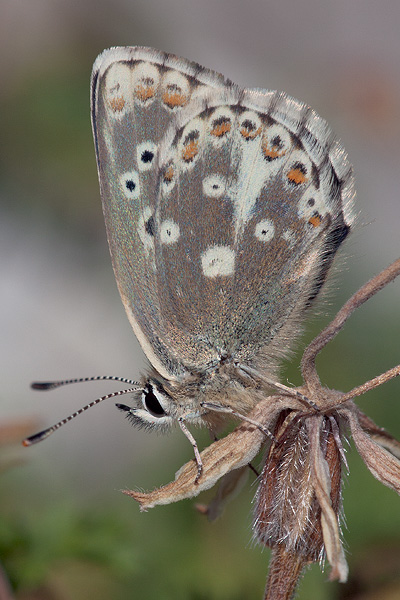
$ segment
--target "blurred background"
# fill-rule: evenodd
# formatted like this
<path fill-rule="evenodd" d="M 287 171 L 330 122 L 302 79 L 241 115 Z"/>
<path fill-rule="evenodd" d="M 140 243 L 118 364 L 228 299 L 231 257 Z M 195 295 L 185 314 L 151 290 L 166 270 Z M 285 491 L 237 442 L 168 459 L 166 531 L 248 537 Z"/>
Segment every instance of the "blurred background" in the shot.
<path fill-rule="evenodd" d="M 77 600 L 89 598 L 236 599 L 262 597 L 269 553 L 251 543 L 251 504 L 255 489 L 253 480 L 217 523 L 209 524 L 188 501 L 141 514 L 137 505 L 118 490 L 135 487 L 150 489 L 172 480 L 177 469 L 192 456 L 192 450 L 180 432 L 162 437 L 133 430 L 112 403 L 105 403 L 79 417 L 43 443 L 28 449 L 19 448 L 21 438 L 62 418 L 94 398 L 116 389 L 115 385 L 93 383 L 45 393 L 30 391 L 30 381 L 108 374 L 136 378 L 147 364 L 126 318 L 114 282 L 103 223 L 89 115 L 89 79 L 93 61 L 102 49 L 116 45 L 145 45 L 180 55 L 220 72 L 243 86 L 283 90 L 313 107 L 331 125 L 344 144 L 356 173 L 358 225 L 342 252 L 328 293 L 309 322 L 295 358 L 285 367 L 284 378 L 298 385 L 301 348 L 325 325 L 352 292 L 399 256 L 400 84 L 400 3 L 396 0 L 246 0 L 84 0 L 0 0 L 0 138 L 1 142 L 0 275 L 1 288 L 0 559 L 5 574 L 0 579 L 0 600 Z M 314 565 L 301 585 L 299 599 L 399 598 L 400 506 L 396 494 L 377 483 L 350 446 L 350 474 L 344 488 L 345 534 L 351 577 L 346 586 L 327 583 L 327 572 Z M 322 354 L 318 365 L 323 382 L 344 391 L 399 363 L 399 283 L 393 283 L 356 313 L 336 340 Z M 400 381 L 394 381 L 358 400 L 360 406 L 380 425 L 400 437 Z M 207 436 L 199 435 L 200 444 L 207 444 Z"/>

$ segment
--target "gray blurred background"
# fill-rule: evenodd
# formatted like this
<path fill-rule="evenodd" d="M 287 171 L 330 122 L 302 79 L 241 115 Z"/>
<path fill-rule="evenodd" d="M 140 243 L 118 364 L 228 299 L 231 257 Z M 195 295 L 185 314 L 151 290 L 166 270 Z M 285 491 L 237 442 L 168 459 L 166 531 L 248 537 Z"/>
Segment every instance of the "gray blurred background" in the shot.
<path fill-rule="evenodd" d="M 103 223 L 89 116 L 89 79 L 93 61 L 102 49 L 116 45 L 144 45 L 180 55 L 220 72 L 242 86 L 282 90 L 312 106 L 328 122 L 340 138 L 355 168 L 357 196 L 357 227 L 344 248 L 326 298 L 311 320 L 299 349 L 323 326 L 353 291 L 399 256 L 400 88 L 400 3 L 396 0 L 279 0 L 149 0 L 145 2 L 129 0 L 0 0 L 0 136 L 2 147 L 0 173 L 1 397 L 2 425 L 37 418 L 32 430 L 52 424 L 94 398 L 116 389 L 113 385 L 88 384 L 45 393 L 30 391 L 30 381 L 108 374 L 137 378 L 146 364 L 119 300 L 110 262 Z M 25 459 L 25 463 L 3 473 L 1 496 L 0 555 L 18 598 L 86 598 L 90 592 L 102 597 L 128 598 L 133 587 L 145 598 L 226 598 L 261 597 L 268 555 L 249 545 L 253 485 L 215 526 L 202 521 L 188 502 L 141 515 L 133 502 L 117 492 L 120 488 L 136 486 L 150 488 L 170 480 L 179 466 L 191 458 L 191 449 L 179 433 L 164 438 L 133 430 L 110 401 L 91 410 L 36 447 L 19 451 L 15 447 L 2 451 L 5 461 Z M 345 588 L 326 583 L 318 568 L 305 580 L 301 595 L 322 598 L 364 598 L 361 582 L 372 574 L 361 567 L 381 556 L 383 570 L 395 559 L 400 564 L 400 512 L 395 494 L 378 485 L 352 450 L 344 503 L 349 531 L 345 531 L 354 581 Z M 394 283 L 359 311 L 320 359 L 321 377 L 326 384 L 345 391 L 399 362 L 399 283 Z M 381 425 L 400 437 L 399 381 L 359 399 L 360 405 Z M 299 353 L 284 375 L 293 383 L 299 383 Z M 92 528 L 83 536 L 80 518 L 86 523 L 94 514 Z M 82 552 L 83 540 L 90 539 L 97 550 Z M 66 548 L 55 539 L 67 540 Z"/>

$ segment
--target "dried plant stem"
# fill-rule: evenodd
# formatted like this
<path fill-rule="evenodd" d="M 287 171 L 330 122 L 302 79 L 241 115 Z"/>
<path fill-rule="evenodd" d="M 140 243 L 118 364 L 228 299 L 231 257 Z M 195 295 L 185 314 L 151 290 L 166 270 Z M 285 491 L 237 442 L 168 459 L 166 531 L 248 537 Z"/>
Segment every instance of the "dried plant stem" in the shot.
<path fill-rule="evenodd" d="M 348 392 L 345 393 L 336 403 L 337 406 L 345 402 L 358 396 L 362 395 L 368 391 L 375 388 L 400 375 L 400 365 L 395 366 L 382 374 L 377 376 L 361 385 L 354 388 Z"/>
<path fill-rule="evenodd" d="M 268 578 L 265 593 L 264 600 L 289 600 L 293 599 L 296 591 L 298 582 L 307 563 L 300 555 L 287 551 L 283 545 L 278 545 L 273 548 L 270 562 Z"/>
<path fill-rule="evenodd" d="M 347 320 L 354 311 L 389 283 L 395 279 L 400 273 L 400 259 L 397 260 L 368 282 L 363 286 L 351 297 L 337 314 L 333 320 L 309 345 L 304 352 L 301 364 L 302 375 L 304 380 L 313 391 L 317 391 L 321 385 L 316 369 L 315 360 L 317 355 L 337 334 L 342 328 Z"/>

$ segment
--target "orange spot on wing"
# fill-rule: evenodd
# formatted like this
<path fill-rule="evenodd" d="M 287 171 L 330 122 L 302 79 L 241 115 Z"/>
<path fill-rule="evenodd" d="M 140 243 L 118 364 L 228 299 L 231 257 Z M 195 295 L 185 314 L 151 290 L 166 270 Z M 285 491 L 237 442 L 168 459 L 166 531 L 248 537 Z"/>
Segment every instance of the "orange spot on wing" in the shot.
<path fill-rule="evenodd" d="M 144 102 L 148 100 L 153 97 L 154 97 L 155 93 L 155 90 L 154 86 L 139 84 L 136 88 L 135 90 L 135 94 L 138 99 Z"/>
<path fill-rule="evenodd" d="M 310 224 L 314 227 L 318 227 L 321 224 L 322 220 L 321 216 L 317 213 L 310 218 L 308 222 Z"/>
<path fill-rule="evenodd" d="M 187 102 L 187 96 L 179 91 L 175 90 L 172 91 L 168 90 L 164 92 L 162 98 L 163 102 L 170 108 L 174 108 L 184 106 Z"/>
<path fill-rule="evenodd" d="M 174 171 L 172 166 L 169 166 L 166 170 L 164 174 L 164 181 L 169 182 L 171 182 L 173 178 L 174 174 Z"/>
<path fill-rule="evenodd" d="M 125 100 L 122 95 L 118 97 L 115 97 L 110 99 L 109 104 L 113 112 L 121 112 L 123 109 L 125 105 Z"/>
<path fill-rule="evenodd" d="M 281 149 L 278 145 L 274 145 L 270 146 L 268 138 L 264 138 L 263 140 L 262 147 L 263 152 L 265 156 L 268 160 L 272 160 L 284 156 L 286 152 L 286 150 Z"/>
<path fill-rule="evenodd" d="M 226 134 L 231 130 L 231 124 L 230 120 L 223 120 L 225 121 L 215 123 L 213 128 L 210 133 L 216 137 L 221 137 Z"/>
<path fill-rule="evenodd" d="M 184 148 L 182 153 L 182 157 L 185 162 L 191 162 L 198 153 L 198 143 L 196 140 L 192 140 L 186 144 Z"/>
<path fill-rule="evenodd" d="M 297 168 L 293 168 L 288 172 L 287 177 L 290 182 L 296 185 L 299 185 L 305 183 L 308 179 L 302 171 L 301 169 Z"/>
<path fill-rule="evenodd" d="M 257 129 L 252 129 L 249 127 L 243 126 L 240 130 L 241 135 L 245 138 L 248 139 L 255 139 L 261 132 L 261 126 Z"/>

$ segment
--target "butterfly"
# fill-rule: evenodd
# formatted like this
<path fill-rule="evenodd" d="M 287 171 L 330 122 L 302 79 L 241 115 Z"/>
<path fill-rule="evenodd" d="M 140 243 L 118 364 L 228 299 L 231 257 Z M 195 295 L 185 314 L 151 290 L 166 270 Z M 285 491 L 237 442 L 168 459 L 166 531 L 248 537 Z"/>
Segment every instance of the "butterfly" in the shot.
<path fill-rule="evenodd" d="M 220 74 L 173 55 L 142 47 L 122 47 L 105 50 L 94 63 L 91 82 L 92 123 L 104 216 L 113 267 L 119 292 L 131 325 L 152 367 L 139 383 L 123 378 L 103 377 L 86 379 L 112 379 L 132 383 L 132 387 L 97 400 L 89 404 L 124 393 L 132 393 L 132 406 L 117 404 L 133 424 L 150 429 L 166 429 L 177 422 L 193 445 L 201 474 L 201 462 L 195 440 L 186 425 L 203 425 L 216 434 L 231 416 L 244 417 L 279 384 L 277 372 L 281 361 L 289 353 L 299 333 L 307 311 L 319 293 L 337 251 L 352 227 L 354 191 L 353 172 L 344 150 L 327 125 L 310 107 L 281 92 L 240 88 Z M 41 440 L 84 408 L 55 426 L 27 439 L 29 443 Z M 66 382 L 33 384 L 43 390 Z"/>

